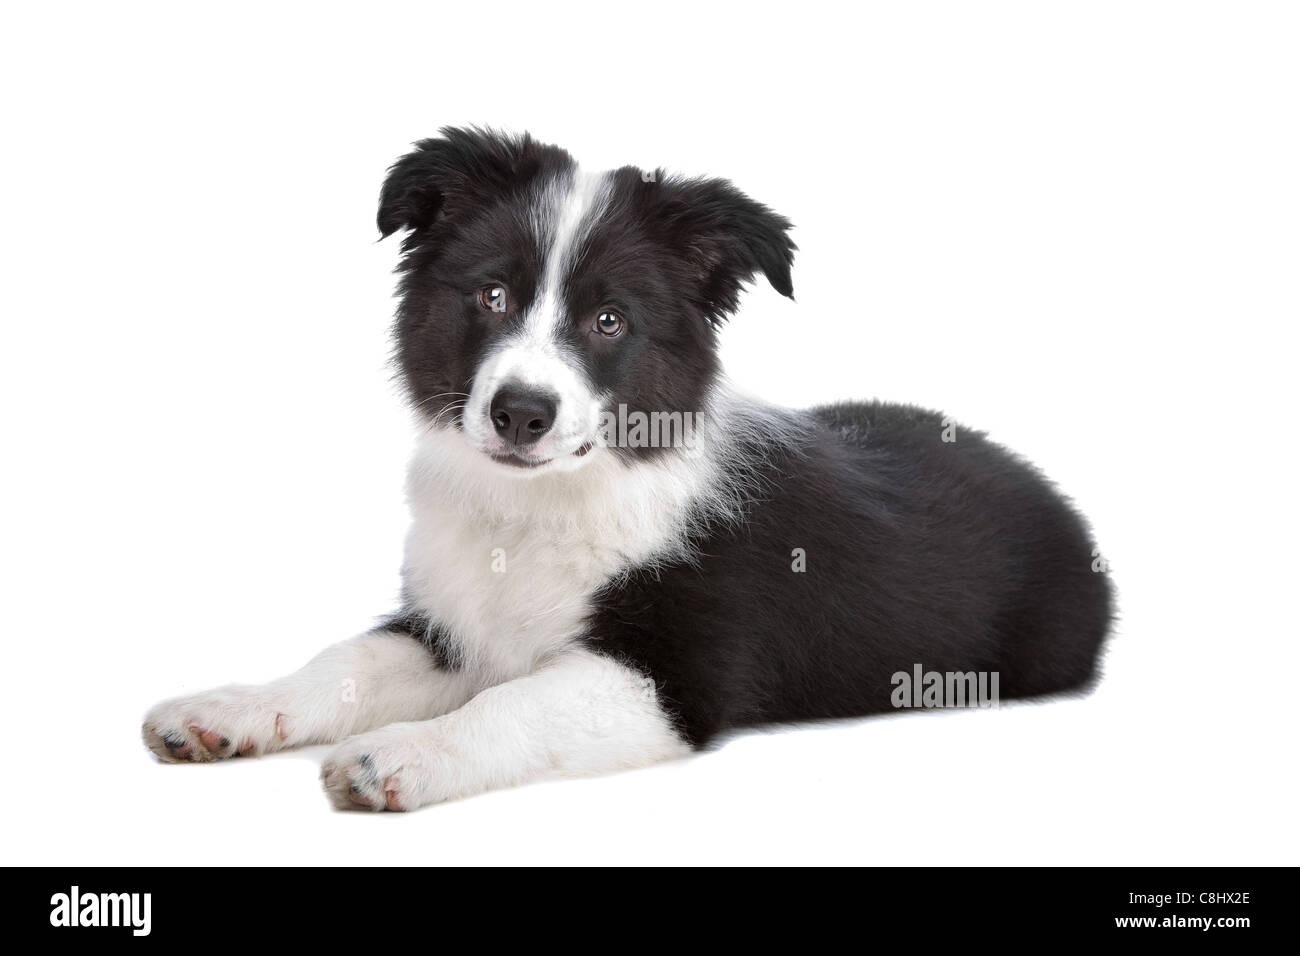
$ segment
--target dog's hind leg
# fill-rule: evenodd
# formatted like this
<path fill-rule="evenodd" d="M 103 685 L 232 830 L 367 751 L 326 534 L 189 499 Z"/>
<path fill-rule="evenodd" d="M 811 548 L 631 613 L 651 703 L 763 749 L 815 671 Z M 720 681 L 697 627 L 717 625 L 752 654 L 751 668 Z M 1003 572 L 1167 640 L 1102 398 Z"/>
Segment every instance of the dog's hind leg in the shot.
<path fill-rule="evenodd" d="M 166 701 L 155 706 L 144 719 L 143 736 L 146 746 L 165 762 L 211 761 L 233 756 L 261 754 L 309 744 L 331 743 L 393 722 L 428 719 L 459 707 L 471 694 L 465 674 L 449 666 L 441 654 L 414 633 L 409 620 L 398 619 L 383 627 L 326 649 L 296 673 L 264 685 L 234 685 Z"/>

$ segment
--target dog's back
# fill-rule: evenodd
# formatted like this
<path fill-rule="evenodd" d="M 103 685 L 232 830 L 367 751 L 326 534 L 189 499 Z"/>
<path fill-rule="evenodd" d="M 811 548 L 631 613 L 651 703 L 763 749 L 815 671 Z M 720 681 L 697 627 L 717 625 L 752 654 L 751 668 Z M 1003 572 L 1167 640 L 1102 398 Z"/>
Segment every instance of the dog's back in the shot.
<path fill-rule="evenodd" d="M 698 543 L 698 562 L 640 573 L 601 595 L 591 642 L 650 672 L 687 738 L 701 743 L 730 726 L 878 713 L 895 707 L 895 674 L 915 672 L 996 674 L 1001 697 L 1032 696 L 1082 688 L 1091 681 L 1112 614 L 1109 577 L 1098 572 L 1088 528 L 1060 494 L 1033 468 L 983 436 L 927 410 L 881 403 L 846 403 L 814 409 L 803 417 L 809 426 L 799 441 L 769 441 L 743 523 L 711 528 Z"/>

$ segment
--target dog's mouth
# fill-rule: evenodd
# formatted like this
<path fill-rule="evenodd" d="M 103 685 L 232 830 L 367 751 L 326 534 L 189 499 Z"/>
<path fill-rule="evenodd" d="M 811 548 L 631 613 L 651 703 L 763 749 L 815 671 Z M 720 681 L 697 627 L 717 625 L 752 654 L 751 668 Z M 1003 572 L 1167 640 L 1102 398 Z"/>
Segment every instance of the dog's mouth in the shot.
<path fill-rule="evenodd" d="M 537 459 L 515 453 L 492 453 L 490 456 L 493 460 L 506 466 L 523 469 L 535 469 L 543 467 L 557 460 L 556 458 Z M 594 447 L 594 443 L 590 442 L 585 443 L 565 457 L 581 458 L 588 454 Z"/>

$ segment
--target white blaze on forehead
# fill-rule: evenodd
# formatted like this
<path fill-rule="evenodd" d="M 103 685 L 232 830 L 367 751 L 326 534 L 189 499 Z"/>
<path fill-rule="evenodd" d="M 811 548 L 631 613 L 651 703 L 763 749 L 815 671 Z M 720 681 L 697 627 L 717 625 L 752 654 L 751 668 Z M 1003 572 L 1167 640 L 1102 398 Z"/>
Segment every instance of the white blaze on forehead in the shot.
<path fill-rule="evenodd" d="M 534 449 L 538 456 L 564 458 L 592 440 L 599 423 L 600 401 L 587 378 L 580 357 L 563 344 L 565 327 L 573 320 L 564 302 L 564 289 L 592 227 L 608 205 L 612 184 L 608 173 L 589 173 L 576 169 L 569 175 L 541 186 L 533 202 L 532 225 L 542 249 L 542 265 L 535 294 L 517 329 L 486 357 L 477 371 L 463 420 L 466 436 L 482 450 L 500 450 L 501 442 L 494 436 L 489 417 L 491 399 L 506 382 L 515 382 L 551 393 L 557 401 L 554 425 Z"/>
<path fill-rule="evenodd" d="M 534 299 L 525 317 L 524 333 L 527 337 L 553 339 L 565 312 L 562 294 L 565 282 L 594 223 L 608 202 L 611 182 L 607 173 L 592 173 L 575 168 L 571 178 L 551 184 L 544 191 L 534 223 L 543 244 L 543 267 Z"/>

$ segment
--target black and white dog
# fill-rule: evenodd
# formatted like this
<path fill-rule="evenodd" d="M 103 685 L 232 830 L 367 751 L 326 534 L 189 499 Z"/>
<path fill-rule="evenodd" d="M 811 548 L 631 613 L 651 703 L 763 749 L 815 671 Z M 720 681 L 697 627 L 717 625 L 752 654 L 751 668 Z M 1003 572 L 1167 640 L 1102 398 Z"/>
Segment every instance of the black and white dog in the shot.
<path fill-rule="evenodd" d="M 723 384 L 715 349 L 719 324 L 736 309 L 743 284 L 760 273 L 784 296 L 792 293 L 790 223 L 721 179 L 680 179 L 631 167 L 592 174 L 555 146 L 473 129 L 447 129 L 393 165 L 382 190 L 377 225 L 384 236 L 406 229 L 396 336 L 401 372 L 424 427 L 408 480 L 413 522 L 406 548 L 402 610 L 373 631 L 327 649 L 297 673 L 264 686 L 235 686 L 161 703 L 144 720 L 145 743 L 164 761 L 202 761 L 338 742 L 323 766 L 324 787 L 337 807 L 403 810 L 542 778 L 636 767 L 685 754 L 733 728 L 886 712 L 896 706 L 899 673 L 996 673 L 1002 698 L 1041 695 L 1089 686 L 1112 615 L 1112 598 L 1084 522 L 1037 471 L 1001 448 L 929 411 L 877 403 L 850 403 L 795 413 L 739 398 Z"/>

